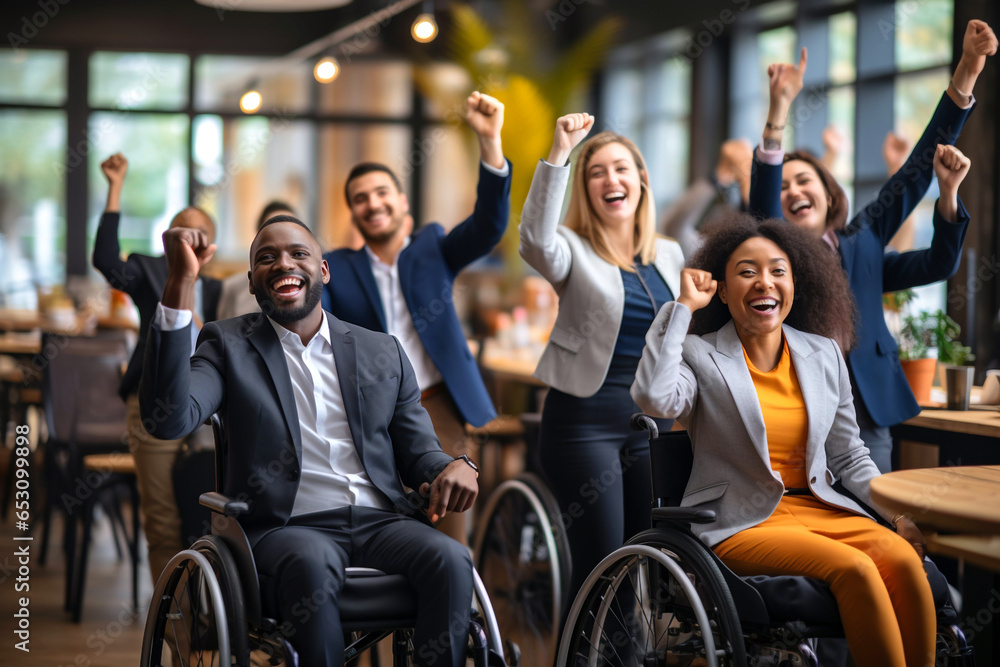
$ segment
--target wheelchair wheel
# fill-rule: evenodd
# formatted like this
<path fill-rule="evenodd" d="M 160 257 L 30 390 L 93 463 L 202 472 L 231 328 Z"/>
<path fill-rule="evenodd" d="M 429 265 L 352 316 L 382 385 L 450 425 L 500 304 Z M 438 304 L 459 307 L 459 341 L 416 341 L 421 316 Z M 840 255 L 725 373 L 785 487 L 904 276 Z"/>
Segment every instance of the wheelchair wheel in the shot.
<path fill-rule="evenodd" d="M 565 606 L 565 598 L 570 572 L 569 550 L 564 531 L 556 529 L 559 516 L 558 506 L 540 479 L 529 473 L 501 484 L 488 499 L 474 544 L 474 562 L 491 600 L 501 635 L 519 646 L 523 665 L 551 665 L 555 655 L 559 626 Z"/>
<path fill-rule="evenodd" d="M 164 658 L 163 647 L 168 646 L 175 664 L 186 666 L 249 664 L 249 635 L 240 583 L 232 556 L 217 536 L 206 536 L 172 558 L 157 581 L 146 620 L 140 664 L 146 667 L 159 666 Z"/>
<path fill-rule="evenodd" d="M 687 545 L 679 547 L 661 539 L 658 544 L 628 544 L 603 560 L 586 580 L 568 615 L 556 663 L 557 667 L 596 667 L 634 665 L 722 666 L 745 665 L 746 659 L 740 624 L 730 597 L 715 563 L 703 553 L 693 557 L 686 553 Z M 652 531 L 647 537 L 663 537 L 663 532 Z"/>

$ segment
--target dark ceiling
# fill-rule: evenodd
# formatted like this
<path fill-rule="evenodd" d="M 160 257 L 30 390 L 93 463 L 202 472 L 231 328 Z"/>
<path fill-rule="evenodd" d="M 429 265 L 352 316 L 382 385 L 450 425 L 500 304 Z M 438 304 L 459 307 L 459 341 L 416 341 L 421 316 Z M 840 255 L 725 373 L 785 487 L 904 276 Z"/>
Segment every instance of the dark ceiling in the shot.
<path fill-rule="evenodd" d="M 0 4 L 0 24 L 6 48 L 15 35 L 15 46 L 95 49 L 285 54 L 390 4 L 388 0 L 356 0 L 341 8 L 318 12 L 294 13 L 257 13 L 238 11 L 241 0 L 213 0 L 213 6 L 203 6 L 191 0 L 68 0 L 9 0 Z M 701 26 L 703 21 L 715 22 L 727 10 L 737 13 L 748 7 L 764 4 L 765 0 L 705 0 L 691 1 L 623 0 L 524 0 L 539 23 L 541 34 L 551 33 L 556 44 L 571 41 L 601 17 L 614 13 L 625 19 L 625 29 L 620 39 L 625 42 L 682 26 Z M 438 56 L 439 41 L 429 45 L 419 45 L 409 38 L 409 25 L 422 8 L 420 3 L 391 21 L 381 33 L 382 51 L 405 56 Z M 472 0 L 471 4 L 486 16 L 496 16 L 510 0 Z M 447 13 L 439 10 L 450 3 L 440 0 L 435 3 L 442 29 L 447 30 Z"/>

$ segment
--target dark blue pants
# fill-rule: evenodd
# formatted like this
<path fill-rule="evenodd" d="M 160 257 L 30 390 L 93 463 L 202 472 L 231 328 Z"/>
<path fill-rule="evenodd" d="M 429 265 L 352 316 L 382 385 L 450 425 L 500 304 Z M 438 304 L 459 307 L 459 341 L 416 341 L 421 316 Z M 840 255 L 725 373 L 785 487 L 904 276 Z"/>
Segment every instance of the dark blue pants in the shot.
<path fill-rule="evenodd" d="M 540 433 L 540 455 L 542 466 L 562 512 L 561 520 L 556 527 L 566 530 L 572 554 L 572 578 L 569 589 L 571 601 L 593 568 L 604 558 L 635 534 L 650 527 L 651 489 L 647 433 L 629 430 L 629 417 L 640 410 L 627 392 L 635 376 L 633 371 L 622 379 L 611 375 L 595 396 L 579 398 L 551 389 L 545 400 Z M 669 429 L 670 421 L 663 421 L 664 428 Z"/>
<path fill-rule="evenodd" d="M 287 526 L 270 532 L 257 543 L 254 554 L 260 578 L 265 609 L 277 614 L 280 622 L 292 626 L 289 640 L 300 656 L 300 664 L 312 667 L 342 667 L 344 655 L 344 640 L 336 598 L 343 588 L 346 566 L 372 567 L 390 574 L 404 574 L 418 595 L 418 614 L 413 640 L 416 666 L 457 667 L 465 664 L 467 636 L 473 593 L 472 564 L 468 550 L 453 539 L 418 520 L 381 510 L 354 506 L 293 517 Z"/>

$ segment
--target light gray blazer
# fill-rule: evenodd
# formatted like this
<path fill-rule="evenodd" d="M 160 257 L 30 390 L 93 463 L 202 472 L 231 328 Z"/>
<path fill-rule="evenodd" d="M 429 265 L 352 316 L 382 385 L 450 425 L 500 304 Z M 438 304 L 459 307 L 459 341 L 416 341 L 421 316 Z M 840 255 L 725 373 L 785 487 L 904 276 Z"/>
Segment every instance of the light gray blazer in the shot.
<path fill-rule="evenodd" d="M 602 259 L 588 241 L 560 224 L 563 202 L 570 176 L 570 167 L 556 167 L 542 160 L 537 166 L 519 226 L 521 256 L 553 285 L 559 297 L 559 313 L 547 346 L 533 375 L 553 388 L 578 397 L 589 397 L 596 393 L 605 380 L 617 340 L 624 309 L 624 286 L 619 267 Z M 657 238 L 654 266 L 674 295 L 679 294 L 681 269 L 684 261 L 680 247 L 675 241 Z"/>
<path fill-rule="evenodd" d="M 742 530 L 757 525 L 772 514 L 784 491 L 780 475 L 771 469 L 761 406 L 732 320 L 718 331 L 703 336 L 687 335 L 692 313 L 687 307 L 671 301 L 660 310 L 646 336 L 646 344 L 630 394 L 647 414 L 659 417 L 676 418 L 686 424 L 694 447 L 694 463 L 681 505 L 716 510 L 717 522 L 692 526 L 694 533 L 710 547 Z M 880 474 L 859 436 L 849 376 L 841 353 L 834 340 L 800 331 L 785 325 L 783 329 L 808 416 L 806 467 L 809 486 L 815 496 L 830 505 L 868 516 L 858 503 L 836 491 L 831 485 L 839 480 L 849 492 L 890 520 L 891 514 L 871 503 L 869 481 Z"/>

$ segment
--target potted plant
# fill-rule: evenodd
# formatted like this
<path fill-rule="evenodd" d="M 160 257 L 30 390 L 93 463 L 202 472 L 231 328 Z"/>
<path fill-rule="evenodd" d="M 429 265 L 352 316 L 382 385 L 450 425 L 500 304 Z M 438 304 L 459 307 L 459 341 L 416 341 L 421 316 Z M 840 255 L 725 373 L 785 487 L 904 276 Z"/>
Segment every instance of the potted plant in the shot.
<path fill-rule="evenodd" d="M 899 335 L 899 357 L 905 374 L 918 403 L 929 403 L 931 386 L 938 362 L 946 368 L 945 377 L 952 376 L 959 382 L 968 385 L 973 369 L 966 364 L 974 358 L 969 347 L 962 345 L 958 339 L 962 328 L 941 309 L 935 312 L 921 311 L 916 315 L 906 315 L 903 319 Z M 913 299 L 912 294 L 896 298 L 903 306 Z"/>

